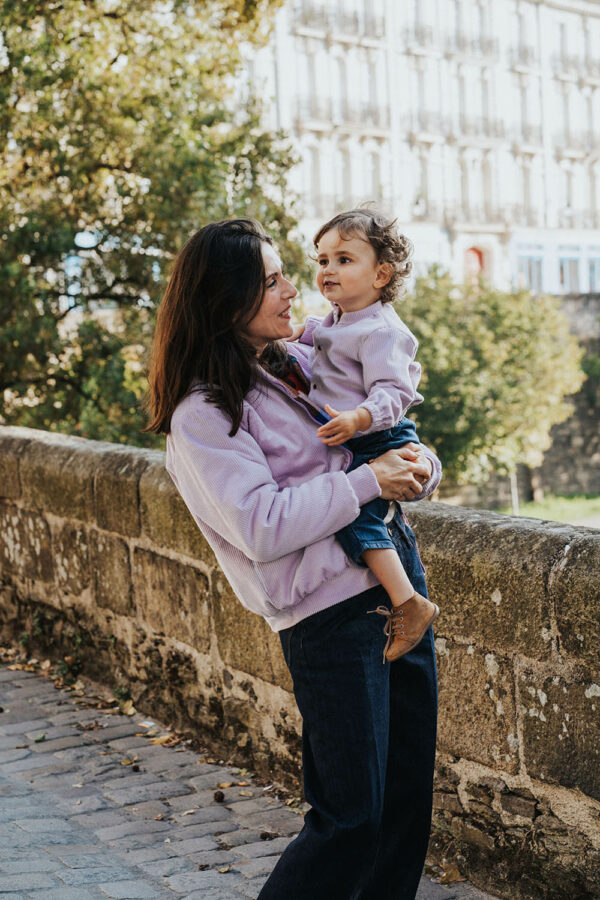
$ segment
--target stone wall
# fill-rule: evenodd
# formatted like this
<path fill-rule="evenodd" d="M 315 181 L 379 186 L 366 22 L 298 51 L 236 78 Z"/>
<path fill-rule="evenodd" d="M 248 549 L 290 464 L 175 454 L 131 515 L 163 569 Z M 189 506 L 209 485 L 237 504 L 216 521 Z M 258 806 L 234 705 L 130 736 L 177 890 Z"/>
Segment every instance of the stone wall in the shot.
<path fill-rule="evenodd" d="M 428 503 L 410 505 L 409 514 L 418 535 L 432 595 L 442 608 L 437 639 L 440 680 L 440 723 L 432 859 L 454 858 L 475 882 L 506 898 L 591 900 L 600 894 L 600 532 Z M 162 453 L 15 428 L 0 428 L 0 633 L 5 640 L 22 641 L 35 653 L 69 657 L 84 674 L 130 691 L 137 707 L 216 744 L 220 751 L 265 772 L 293 781 L 299 774 L 300 722 L 277 638 L 259 618 L 245 612 L 231 592 L 213 556 L 166 475 Z"/>

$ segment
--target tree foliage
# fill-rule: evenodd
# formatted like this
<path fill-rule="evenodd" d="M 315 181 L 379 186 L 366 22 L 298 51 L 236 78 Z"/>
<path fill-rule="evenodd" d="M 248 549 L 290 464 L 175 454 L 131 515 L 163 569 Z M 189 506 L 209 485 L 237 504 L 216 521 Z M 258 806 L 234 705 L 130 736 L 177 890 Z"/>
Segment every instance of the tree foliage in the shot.
<path fill-rule="evenodd" d="M 422 439 L 437 449 L 447 476 L 460 481 L 482 481 L 491 471 L 512 472 L 519 462 L 532 466 L 540 465 L 544 450 L 548 448 L 550 427 L 568 417 L 573 409 L 566 398 L 580 388 L 585 377 L 580 367 L 582 353 L 576 340 L 569 332 L 569 324 L 557 298 L 520 291 L 505 294 L 481 282 L 459 287 L 445 273 L 433 268 L 426 277 L 418 278 L 413 292 L 397 309 L 419 340 L 418 358 L 424 369 L 420 388 L 426 400 L 411 413 L 417 421 Z"/>
<path fill-rule="evenodd" d="M 209 221 L 235 215 L 255 215 L 271 230 L 291 272 L 305 274 L 304 253 L 291 238 L 296 223 L 285 179 L 293 158 L 283 135 L 266 133 L 249 89 L 239 94 L 240 46 L 266 40 L 273 11 L 283 0 L 20 0 L 0 1 L 0 420 L 116 440 L 154 440 L 138 433 L 144 421 L 139 404 L 142 383 L 134 347 L 149 343 L 154 307 L 160 295 L 171 258 L 194 230 Z M 112 319 L 96 313 L 113 306 Z"/>

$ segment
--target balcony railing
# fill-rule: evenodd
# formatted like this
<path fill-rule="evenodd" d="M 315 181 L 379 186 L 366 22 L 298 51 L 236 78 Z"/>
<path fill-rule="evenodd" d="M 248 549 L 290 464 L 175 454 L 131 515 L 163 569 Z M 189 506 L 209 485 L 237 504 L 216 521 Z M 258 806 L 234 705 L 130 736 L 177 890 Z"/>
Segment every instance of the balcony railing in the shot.
<path fill-rule="evenodd" d="M 522 44 L 513 47 L 510 52 L 510 60 L 512 66 L 525 66 L 530 67 L 536 65 L 537 61 L 537 54 L 534 47 Z"/>
<path fill-rule="evenodd" d="M 297 7 L 295 15 L 295 23 L 299 25 L 321 29 L 327 28 L 329 23 L 329 19 L 327 10 L 323 4 L 312 2 L 305 0 Z"/>
<path fill-rule="evenodd" d="M 328 98 L 324 98 L 311 97 L 307 98 L 297 98 L 297 119 L 301 121 L 305 121 L 309 120 L 327 123 L 331 123 L 332 119 L 332 101 Z"/>
<path fill-rule="evenodd" d="M 384 106 L 367 103 L 348 103 L 336 104 L 329 98 L 306 97 L 297 99 L 296 110 L 296 121 L 299 126 L 308 122 L 315 122 L 332 127 L 343 125 L 351 126 L 360 130 L 367 130 L 371 129 L 382 130 L 388 129 L 390 124 L 389 109 Z"/>
<path fill-rule="evenodd" d="M 563 132 L 556 133 L 554 140 L 555 149 L 561 154 L 575 153 L 579 154 L 591 152 L 600 143 L 600 138 L 590 131 L 580 132 Z"/>
<path fill-rule="evenodd" d="M 541 146 L 543 142 L 543 133 L 542 126 L 538 124 L 527 123 L 522 125 L 513 132 L 512 137 L 513 143 L 519 146 L 527 145 L 530 146 Z"/>
<path fill-rule="evenodd" d="M 451 127 L 450 120 L 435 112 L 421 110 L 413 117 L 406 118 L 405 125 L 406 129 L 412 133 L 425 133 L 435 135 L 446 136 L 450 133 Z"/>
<path fill-rule="evenodd" d="M 458 136 L 465 135 L 463 136 L 490 138 L 495 139 L 502 139 L 505 134 L 505 127 L 503 122 L 499 120 L 495 120 L 484 117 L 460 117 L 457 133 Z"/>
<path fill-rule="evenodd" d="M 600 59 L 590 59 L 588 58 L 585 63 L 585 70 L 584 74 L 595 79 L 600 79 Z"/>
<path fill-rule="evenodd" d="M 420 26 L 414 26 L 416 27 L 404 29 L 404 39 L 408 50 L 412 47 L 427 48 L 433 47 L 435 43 L 434 31 L 430 27 Z"/>
<path fill-rule="evenodd" d="M 420 201 L 413 206 L 411 217 L 413 221 L 439 223 L 443 222 L 444 214 L 444 210 L 442 206 L 421 199 Z"/>
<path fill-rule="evenodd" d="M 541 214 L 539 210 L 520 204 L 510 204 L 502 207 L 501 212 L 501 218 L 508 227 L 513 226 L 535 227 L 541 224 Z"/>
<path fill-rule="evenodd" d="M 570 228 L 595 229 L 600 227 L 600 214 L 598 210 L 588 209 L 578 209 L 566 208 L 559 211 L 558 218 L 559 227 L 566 228 Z"/>
<path fill-rule="evenodd" d="M 496 38 L 485 36 L 474 37 L 463 32 L 459 32 L 445 38 L 444 43 L 445 49 L 448 54 L 459 54 L 478 57 L 497 58 L 499 53 L 499 44 Z"/>
<path fill-rule="evenodd" d="M 585 60 L 581 57 L 577 55 L 559 54 L 552 57 L 552 67 L 555 75 L 560 75 L 565 74 L 574 76 L 578 76 L 585 73 Z"/>
<path fill-rule="evenodd" d="M 385 33 L 385 22 L 384 18 L 368 12 L 362 18 L 358 13 L 329 9 L 325 3 L 314 0 L 305 0 L 296 9 L 294 20 L 296 25 L 323 30 L 333 34 L 360 37 L 381 38 Z"/>
<path fill-rule="evenodd" d="M 371 13 L 367 13 L 365 16 L 364 25 L 364 34 L 369 37 L 374 38 L 380 38 L 385 35 L 386 27 L 384 17 L 375 15 Z"/>

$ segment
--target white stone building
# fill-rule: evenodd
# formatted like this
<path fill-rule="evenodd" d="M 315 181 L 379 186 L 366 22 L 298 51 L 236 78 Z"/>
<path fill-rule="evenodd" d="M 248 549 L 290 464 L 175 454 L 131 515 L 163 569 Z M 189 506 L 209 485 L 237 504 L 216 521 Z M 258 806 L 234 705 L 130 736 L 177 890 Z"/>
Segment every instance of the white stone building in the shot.
<path fill-rule="evenodd" d="M 416 271 L 438 262 L 460 280 L 480 270 L 500 288 L 521 285 L 554 293 L 600 291 L 600 3 L 596 0 L 288 0 L 278 14 L 271 42 L 248 62 L 249 77 L 263 97 L 268 124 L 288 131 L 302 162 L 292 171 L 291 184 L 303 199 L 303 231 L 309 239 L 326 217 L 360 201 L 373 199 L 395 216 L 414 243 Z"/>

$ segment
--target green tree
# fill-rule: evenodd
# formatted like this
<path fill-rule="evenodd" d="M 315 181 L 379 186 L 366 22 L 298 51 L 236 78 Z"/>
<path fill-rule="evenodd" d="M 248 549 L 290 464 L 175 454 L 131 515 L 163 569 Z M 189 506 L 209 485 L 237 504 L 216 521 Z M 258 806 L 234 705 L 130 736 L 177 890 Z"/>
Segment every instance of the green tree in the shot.
<path fill-rule="evenodd" d="M 266 133 L 248 87 L 240 97 L 238 74 L 244 42 L 259 43 L 267 39 L 273 13 L 283 0 L 21 0 L 0 0 L 0 421 L 79 433 L 88 437 L 152 443 L 156 438 L 138 433 L 144 422 L 140 407 L 143 380 L 139 363 L 139 348 L 149 343 L 154 311 L 172 257 L 193 231 L 208 221 L 233 215 L 254 214 L 272 231 L 291 271 L 305 275 L 304 253 L 293 239 L 296 222 L 286 183 L 287 171 L 294 160 L 283 135 Z"/>
<path fill-rule="evenodd" d="M 447 477 L 459 481 L 482 481 L 493 470 L 510 474 L 519 461 L 533 467 L 539 465 L 544 451 L 548 446 L 551 426 L 566 419 L 573 410 L 566 398 L 580 388 L 585 377 L 580 367 L 582 353 L 575 338 L 569 334 L 569 324 L 557 298 L 524 292 L 504 293 L 483 283 L 459 286 L 446 274 L 434 267 L 426 277 L 417 278 L 414 291 L 397 309 L 420 341 L 418 356 L 423 368 L 421 387 L 425 400 L 413 413 L 424 441 L 431 443 L 441 457 Z"/>

